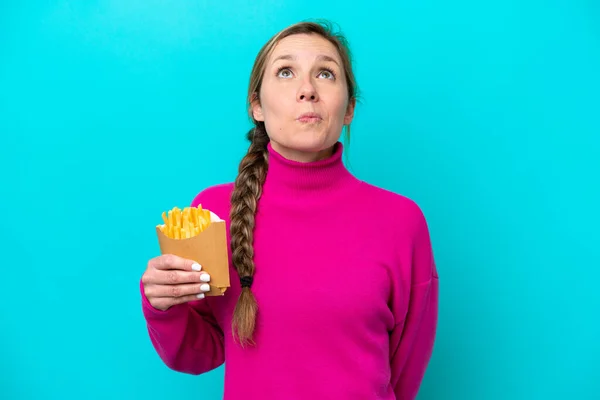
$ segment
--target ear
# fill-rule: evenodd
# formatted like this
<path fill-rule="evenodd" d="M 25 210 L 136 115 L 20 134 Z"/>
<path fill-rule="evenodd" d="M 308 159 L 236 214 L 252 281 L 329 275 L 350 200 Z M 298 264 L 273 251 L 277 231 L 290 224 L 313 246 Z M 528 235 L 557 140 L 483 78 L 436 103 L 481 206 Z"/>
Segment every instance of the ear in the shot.
<path fill-rule="evenodd" d="M 350 125 L 353 119 L 356 102 L 356 98 L 353 97 L 349 102 L 348 105 L 345 116 L 344 117 L 344 125 Z"/>
<path fill-rule="evenodd" d="M 251 105 L 251 110 L 253 118 L 257 121 L 264 121 L 264 118 L 261 105 L 257 95 L 254 95 L 253 98 Z"/>

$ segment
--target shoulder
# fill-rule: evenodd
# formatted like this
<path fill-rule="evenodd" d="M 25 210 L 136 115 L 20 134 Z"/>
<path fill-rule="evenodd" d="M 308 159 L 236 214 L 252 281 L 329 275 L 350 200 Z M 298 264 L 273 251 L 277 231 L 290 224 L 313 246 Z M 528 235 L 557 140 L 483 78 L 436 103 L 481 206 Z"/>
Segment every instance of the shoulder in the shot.
<path fill-rule="evenodd" d="M 199 205 L 203 208 L 211 211 L 218 215 L 220 218 L 225 219 L 228 217 L 230 206 L 230 199 L 234 186 L 233 182 L 228 182 L 210 186 L 204 189 L 197 194 L 196 194 L 191 203 L 191 207 L 196 207 Z"/>
<path fill-rule="evenodd" d="M 362 181 L 362 187 L 364 202 L 363 206 L 368 210 L 380 215 L 384 214 L 387 222 L 399 227 L 411 236 L 422 233 L 423 229 L 427 230 L 427 223 L 424 211 L 416 201 L 406 195 Z"/>
<path fill-rule="evenodd" d="M 432 243 L 430 232 L 425 214 L 420 205 L 413 199 L 398 193 L 368 184 L 363 185 L 368 194 L 362 197 L 368 200 L 364 207 L 370 207 L 371 211 L 380 217 L 379 226 L 382 231 L 387 232 L 394 242 L 394 252 L 402 259 L 411 258 L 412 269 L 410 273 L 412 282 L 427 282 L 432 276 L 437 277 L 437 271 L 434 259 Z"/>

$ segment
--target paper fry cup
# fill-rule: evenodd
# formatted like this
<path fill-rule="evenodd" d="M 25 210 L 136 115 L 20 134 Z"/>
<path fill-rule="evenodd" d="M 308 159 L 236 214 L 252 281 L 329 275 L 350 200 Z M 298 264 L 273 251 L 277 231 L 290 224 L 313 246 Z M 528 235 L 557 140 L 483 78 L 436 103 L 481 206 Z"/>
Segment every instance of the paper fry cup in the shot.
<path fill-rule="evenodd" d="M 210 287 L 210 291 L 205 293 L 206 296 L 222 296 L 230 285 L 228 254 L 225 222 L 211 212 L 211 222 L 206 229 L 195 236 L 183 239 L 174 239 L 167 236 L 161 231 L 158 225 L 156 229 L 161 254 L 173 254 L 180 257 L 193 260 L 202 265 L 202 270 L 206 272 L 210 275 L 211 279 L 209 283 Z"/>

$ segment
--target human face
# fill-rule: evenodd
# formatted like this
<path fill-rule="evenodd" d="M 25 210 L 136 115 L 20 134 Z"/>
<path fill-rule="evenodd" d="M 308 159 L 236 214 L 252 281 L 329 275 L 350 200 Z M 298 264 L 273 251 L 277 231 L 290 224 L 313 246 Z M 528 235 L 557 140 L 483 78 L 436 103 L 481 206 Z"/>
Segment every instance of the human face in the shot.
<path fill-rule="evenodd" d="M 330 156 L 334 145 L 339 139 L 344 125 L 348 125 L 352 121 L 355 103 L 354 99 L 348 99 L 348 89 L 341 58 L 333 44 L 319 35 L 297 34 L 286 37 L 278 43 L 267 61 L 258 100 L 252 103 L 252 112 L 255 120 L 264 122 L 273 149 L 286 158 L 302 162 L 310 162 Z"/>

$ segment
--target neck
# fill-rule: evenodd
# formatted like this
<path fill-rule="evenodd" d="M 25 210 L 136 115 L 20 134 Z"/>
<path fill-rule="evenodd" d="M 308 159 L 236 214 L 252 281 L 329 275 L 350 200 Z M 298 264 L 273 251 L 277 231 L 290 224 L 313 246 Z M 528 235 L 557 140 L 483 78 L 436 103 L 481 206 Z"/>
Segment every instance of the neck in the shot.
<path fill-rule="evenodd" d="M 266 203 L 274 203 L 294 205 L 299 207 L 303 205 L 314 205 L 320 202 L 339 198 L 357 186 L 358 181 L 346 168 L 342 161 L 343 145 L 340 141 L 333 146 L 329 156 L 314 161 L 302 162 L 285 157 L 274 148 L 270 142 L 267 147 L 269 155 L 267 174 L 263 188 L 262 201 Z"/>
<path fill-rule="evenodd" d="M 313 152 L 299 151 L 285 147 L 276 142 L 271 140 L 270 143 L 272 150 L 288 160 L 306 163 L 318 161 L 331 157 L 335 151 L 335 146 L 326 149 L 318 152 Z"/>

